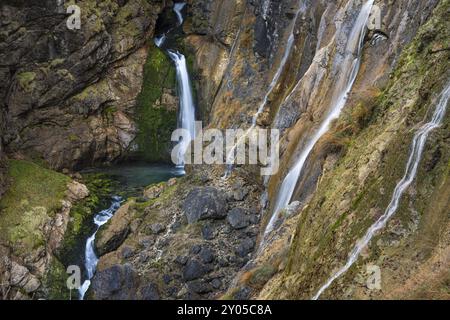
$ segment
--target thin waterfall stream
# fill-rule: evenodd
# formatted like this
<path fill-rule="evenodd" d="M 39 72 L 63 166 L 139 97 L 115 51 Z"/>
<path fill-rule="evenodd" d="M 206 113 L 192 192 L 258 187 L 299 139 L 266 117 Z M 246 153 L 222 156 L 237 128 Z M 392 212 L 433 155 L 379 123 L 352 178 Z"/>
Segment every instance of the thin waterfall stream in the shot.
<path fill-rule="evenodd" d="M 318 291 L 312 299 L 317 300 L 321 295 L 333 282 L 347 271 L 356 261 L 363 250 L 369 243 L 375 234 L 386 225 L 387 221 L 394 215 L 398 207 L 402 195 L 414 180 L 417 173 L 418 168 L 429 133 L 440 126 L 445 115 L 450 96 L 450 82 L 448 82 L 440 96 L 431 120 L 420 127 L 413 137 L 408 160 L 406 166 L 404 175 L 394 189 L 391 200 L 384 213 L 367 231 L 363 238 L 359 240 L 351 252 L 345 265 L 333 274 L 327 281 Z"/>
<path fill-rule="evenodd" d="M 284 179 L 279 189 L 271 218 L 266 227 L 260 247 L 264 247 L 266 238 L 272 231 L 281 211 L 290 203 L 293 194 L 300 175 L 307 159 L 316 144 L 320 139 L 328 130 L 333 120 L 337 119 L 346 103 L 348 95 L 352 88 L 357 76 L 359 70 L 367 23 L 373 4 L 374 0 L 368 0 L 362 7 L 349 36 L 347 41 L 344 60 L 340 63 L 339 67 L 341 76 L 334 90 L 332 98 L 333 103 L 328 113 L 319 127 L 304 147 L 294 165 Z"/>
<path fill-rule="evenodd" d="M 262 101 L 258 108 L 256 113 L 253 115 L 251 125 L 246 131 L 238 140 L 228 153 L 226 159 L 227 166 L 225 171 L 224 178 L 229 177 L 232 171 L 235 158 L 235 152 L 238 145 L 243 142 L 253 129 L 256 127 L 258 118 L 262 114 L 270 96 L 277 84 L 287 62 L 295 39 L 295 26 L 302 8 L 302 0 L 300 0 L 293 20 L 290 25 L 289 34 L 282 58 L 276 72 Z M 266 15 L 268 11 L 270 5 L 270 1 L 266 1 L 264 5 L 264 15 Z"/>

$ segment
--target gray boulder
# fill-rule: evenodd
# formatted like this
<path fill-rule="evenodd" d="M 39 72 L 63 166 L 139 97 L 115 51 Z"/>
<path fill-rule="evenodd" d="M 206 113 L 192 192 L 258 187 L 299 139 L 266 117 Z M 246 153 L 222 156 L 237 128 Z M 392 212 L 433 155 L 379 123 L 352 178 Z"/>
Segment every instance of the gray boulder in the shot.
<path fill-rule="evenodd" d="M 182 206 L 182 208 L 187 218 L 189 224 L 205 219 L 220 219 L 226 217 L 227 205 L 226 199 L 223 192 L 213 187 L 205 187 L 201 188 L 196 188 L 189 192 Z"/>
<path fill-rule="evenodd" d="M 250 223 L 248 215 L 247 215 L 245 210 L 241 208 L 233 208 L 228 214 L 227 219 L 228 223 L 235 229 L 241 229 L 247 227 Z"/>

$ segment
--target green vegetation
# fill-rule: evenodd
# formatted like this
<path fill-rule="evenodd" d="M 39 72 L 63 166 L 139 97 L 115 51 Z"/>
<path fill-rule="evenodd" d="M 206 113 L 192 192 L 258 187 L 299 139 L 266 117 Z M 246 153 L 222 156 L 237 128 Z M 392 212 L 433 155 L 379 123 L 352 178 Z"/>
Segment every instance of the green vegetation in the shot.
<path fill-rule="evenodd" d="M 8 168 L 8 175 L 12 181 L 8 192 L 0 199 L 1 220 L 0 218 L 0 236 L 3 240 L 20 248 L 18 251 L 25 253 L 43 244 L 45 240 L 42 230 L 42 226 L 61 208 L 61 202 L 64 198 L 67 187 L 67 183 L 70 182 L 70 178 L 64 175 L 51 170 L 46 169 L 38 165 L 28 161 L 18 160 L 11 160 L 7 162 Z"/>
<path fill-rule="evenodd" d="M 147 61 L 144 67 L 144 77 L 142 90 L 137 100 L 137 120 L 139 131 L 137 137 L 139 149 L 139 156 L 148 161 L 164 161 L 169 159 L 170 140 L 172 131 L 176 128 L 177 118 L 177 114 L 176 110 L 168 110 L 162 106 L 157 106 L 156 103 L 161 97 L 164 89 L 174 89 L 176 84 L 175 71 L 168 57 L 157 47 L 151 45 L 149 51 Z"/>
<path fill-rule="evenodd" d="M 64 266 L 57 258 L 53 258 L 47 273 L 43 280 L 44 287 L 47 288 L 46 298 L 52 300 L 70 300 L 71 294 L 67 287 L 66 282 L 68 275 Z M 77 297 L 78 292 L 74 291 L 72 293 L 72 299 Z"/>
<path fill-rule="evenodd" d="M 23 72 L 19 74 L 18 73 L 17 77 L 19 84 L 24 91 L 28 92 L 32 90 L 33 88 L 33 83 L 36 77 L 36 73 L 34 72 Z"/>
<path fill-rule="evenodd" d="M 110 196 L 114 187 L 113 182 L 106 176 L 103 174 L 95 173 L 93 174 L 87 174 L 83 176 L 83 181 L 88 188 L 90 192 L 89 196 L 75 204 L 72 208 L 70 214 L 71 219 L 70 220 L 65 234 L 64 241 L 58 254 L 58 256 L 63 264 L 68 265 L 77 262 L 79 253 L 82 251 L 84 243 L 82 239 L 87 236 L 91 229 L 91 225 L 88 223 L 96 212 L 102 208 L 108 208 Z"/>

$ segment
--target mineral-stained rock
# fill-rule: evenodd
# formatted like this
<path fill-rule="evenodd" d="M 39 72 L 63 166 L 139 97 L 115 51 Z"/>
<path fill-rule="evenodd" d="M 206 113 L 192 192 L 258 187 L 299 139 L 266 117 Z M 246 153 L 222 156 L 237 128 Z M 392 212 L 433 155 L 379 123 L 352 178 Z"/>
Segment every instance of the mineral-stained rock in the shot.
<path fill-rule="evenodd" d="M 202 188 L 197 188 L 192 190 L 187 196 L 182 207 L 189 223 L 193 223 L 199 220 L 208 219 L 220 219 L 226 216 L 227 203 L 222 191 L 213 187 L 206 187 Z"/>

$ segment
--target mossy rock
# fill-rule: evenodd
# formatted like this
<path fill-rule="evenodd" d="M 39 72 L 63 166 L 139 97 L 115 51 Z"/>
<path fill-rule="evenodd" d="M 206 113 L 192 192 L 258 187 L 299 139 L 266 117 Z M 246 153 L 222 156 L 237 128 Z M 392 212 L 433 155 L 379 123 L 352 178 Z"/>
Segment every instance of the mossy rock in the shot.
<path fill-rule="evenodd" d="M 153 45 L 150 45 L 147 61 L 144 67 L 144 77 L 142 90 L 137 99 L 137 117 L 136 121 L 139 129 L 137 136 L 138 152 L 138 156 L 145 160 L 154 162 L 170 160 L 171 136 L 177 125 L 177 114 L 176 110 L 169 110 L 163 107 L 157 106 L 156 103 L 162 96 L 164 89 L 170 89 L 175 91 L 176 83 L 175 70 L 169 58 L 158 48 Z"/>
<path fill-rule="evenodd" d="M 83 175 L 83 181 L 89 189 L 90 193 L 88 197 L 77 203 L 72 207 L 70 214 L 70 220 L 65 234 L 63 243 L 57 255 L 65 266 L 78 263 L 82 260 L 84 252 L 84 241 L 94 228 L 94 224 L 90 223 L 97 212 L 98 211 L 109 206 L 110 196 L 115 187 L 112 180 L 103 174 L 94 173 Z"/>
<path fill-rule="evenodd" d="M 61 200 L 65 199 L 65 194 L 70 178 L 64 175 L 42 167 L 32 162 L 20 160 L 11 160 L 7 162 L 8 170 L 8 175 L 11 181 L 11 185 L 6 193 L 0 200 L 0 239 L 13 246 L 17 249 L 16 253 L 21 253 L 25 254 L 44 244 L 46 240 L 41 227 L 47 222 L 60 210 L 62 205 Z"/>

